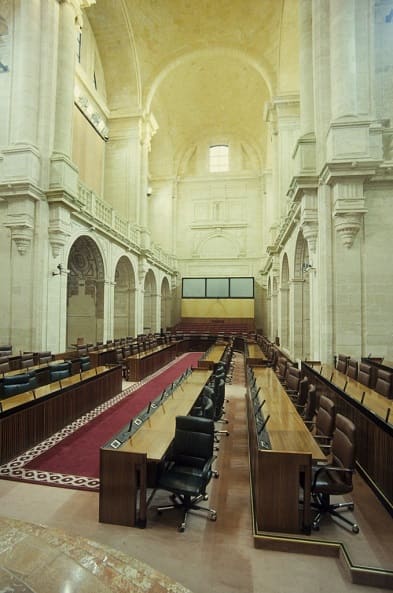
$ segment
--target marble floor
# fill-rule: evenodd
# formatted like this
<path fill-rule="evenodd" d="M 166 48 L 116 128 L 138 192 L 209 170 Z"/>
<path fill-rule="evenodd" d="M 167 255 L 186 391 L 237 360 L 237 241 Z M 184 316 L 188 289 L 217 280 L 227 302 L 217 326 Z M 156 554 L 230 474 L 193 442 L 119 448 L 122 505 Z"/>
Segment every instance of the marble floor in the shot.
<path fill-rule="evenodd" d="M 221 476 L 211 482 L 208 502 L 218 513 L 217 522 L 192 514 L 185 533 L 179 533 L 176 528 L 179 517 L 171 512 L 157 516 L 154 505 L 167 500 L 167 493 L 159 492 L 154 497 L 145 530 L 98 523 L 98 493 L 0 480 L 0 593 L 107 593 L 111 592 L 160 593 L 292 593 L 297 590 L 306 593 L 382 593 L 386 588 L 358 586 L 350 582 L 337 558 L 256 549 L 253 543 L 250 506 L 247 437 L 244 424 L 244 387 L 227 385 L 230 437 L 222 437 L 216 466 Z M 376 522 L 374 530 L 371 520 L 362 533 L 362 515 L 359 519 L 361 530 L 359 535 L 342 533 L 339 537 L 347 538 L 349 550 L 353 545 L 358 562 L 363 563 L 369 558 L 393 568 L 393 521 L 388 514 L 371 513 Z M 382 537 L 375 535 L 376 528 Z"/>

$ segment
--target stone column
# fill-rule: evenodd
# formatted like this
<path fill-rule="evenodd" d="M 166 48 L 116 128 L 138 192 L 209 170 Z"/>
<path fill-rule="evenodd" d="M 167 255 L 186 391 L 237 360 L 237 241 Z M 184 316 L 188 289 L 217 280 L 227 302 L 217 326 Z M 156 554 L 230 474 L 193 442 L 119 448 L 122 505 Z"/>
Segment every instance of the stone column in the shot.
<path fill-rule="evenodd" d="M 300 135 L 303 136 L 314 132 L 314 99 L 313 94 L 312 41 L 312 0 L 299 0 L 299 20 L 300 54 Z"/>
<path fill-rule="evenodd" d="M 75 56 L 76 31 L 81 24 L 81 14 L 77 0 L 59 0 L 59 31 L 57 55 L 57 76 L 55 122 L 53 153 L 51 161 L 50 187 L 76 195 L 78 191 L 78 176 L 76 168 L 71 162 L 74 98 Z"/>
<path fill-rule="evenodd" d="M 72 143 L 74 91 L 76 34 L 77 30 L 78 16 L 74 2 L 70 0 L 60 0 L 59 15 L 59 32 L 57 80 L 56 95 L 56 111 L 54 141 L 54 153 L 60 154 L 69 158 L 71 157 Z"/>
<path fill-rule="evenodd" d="M 357 114 L 356 98 L 357 87 L 356 72 L 356 45 L 355 28 L 357 16 L 356 9 L 356 0 L 347 0 L 343 3 L 342 0 L 330 0 L 330 32 L 331 66 L 330 72 L 331 80 L 331 99 L 332 119 L 338 119 L 343 117 L 354 116 Z"/>
<path fill-rule="evenodd" d="M 332 228 L 333 224 L 332 217 L 331 188 L 327 185 L 321 185 L 318 189 L 319 242 L 318 255 L 316 265 L 318 269 L 318 294 L 314 295 L 318 299 L 319 309 L 319 320 L 314 319 L 314 323 L 318 323 L 319 331 L 319 358 L 323 363 L 333 364 L 334 348 L 334 333 L 333 278 L 333 246 L 331 238 L 334 232 Z"/>
<path fill-rule="evenodd" d="M 11 101 L 12 107 L 10 125 L 10 143 L 37 146 L 38 112 L 40 85 L 41 39 L 40 32 L 41 0 L 20 0 L 18 9 L 15 15 L 15 30 L 14 57 L 13 61 Z"/>
<path fill-rule="evenodd" d="M 150 234 L 148 230 L 148 219 L 149 215 L 148 210 L 149 206 L 148 201 L 149 171 L 149 165 L 148 161 L 151 148 L 151 140 L 158 127 L 153 114 L 150 114 L 145 117 L 142 123 L 141 148 L 141 169 L 139 195 L 139 218 L 138 222 L 141 228 L 141 240 L 143 248 L 150 249 Z"/>

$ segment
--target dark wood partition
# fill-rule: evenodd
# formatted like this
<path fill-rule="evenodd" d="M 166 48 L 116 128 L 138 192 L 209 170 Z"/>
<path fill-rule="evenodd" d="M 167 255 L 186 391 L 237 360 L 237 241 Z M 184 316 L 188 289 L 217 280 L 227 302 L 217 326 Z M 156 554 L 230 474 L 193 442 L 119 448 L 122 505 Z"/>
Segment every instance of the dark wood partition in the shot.
<path fill-rule="evenodd" d="M 37 388 L 35 392 L 35 398 L 25 401 L 25 393 L 15 397 L 15 406 L 0 412 L 0 463 L 5 463 L 24 451 L 32 447 L 95 407 L 121 392 L 122 388 L 122 371 L 120 366 L 110 367 L 101 367 L 64 380 Z M 22 403 L 18 405 L 19 396 Z"/>

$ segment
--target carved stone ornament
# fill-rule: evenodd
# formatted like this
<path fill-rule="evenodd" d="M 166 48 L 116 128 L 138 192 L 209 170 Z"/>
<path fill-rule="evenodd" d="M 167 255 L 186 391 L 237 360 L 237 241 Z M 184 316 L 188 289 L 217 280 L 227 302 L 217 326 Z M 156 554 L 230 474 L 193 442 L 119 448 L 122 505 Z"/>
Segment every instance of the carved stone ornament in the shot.
<path fill-rule="evenodd" d="M 345 247 L 350 248 L 353 244 L 355 238 L 361 226 L 363 213 L 359 212 L 350 212 L 346 213 L 335 213 L 334 218 L 335 228 L 337 233 L 340 237 L 342 242 Z"/>
<path fill-rule="evenodd" d="M 318 222 L 309 220 L 310 221 L 304 221 L 301 226 L 304 238 L 307 241 L 309 250 L 313 253 L 317 252 L 316 251 L 316 246 L 318 235 Z"/>
<path fill-rule="evenodd" d="M 70 234 L 59 229 L 49 229 L 49 240 L 52 250 L 52 256 L 56 259 L 59 255 L 61 250 L 66 243 Z"/>
<path fill-rule="evenodd" d="M 25 224 L 16 224 L 8 223 L 7 225 L 11 230 L 11 236 L 17 247 L 18 253 L 21 255 L 25 255 L 29 248 L 33 237 L 33 230 L 32 226 Z"/>

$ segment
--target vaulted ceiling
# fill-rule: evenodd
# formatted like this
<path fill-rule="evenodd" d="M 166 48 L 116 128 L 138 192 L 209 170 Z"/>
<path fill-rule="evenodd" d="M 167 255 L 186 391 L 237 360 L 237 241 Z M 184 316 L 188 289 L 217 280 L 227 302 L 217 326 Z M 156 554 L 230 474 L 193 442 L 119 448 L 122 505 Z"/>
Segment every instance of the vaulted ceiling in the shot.
<path fill-rule="evenodd" d="M 298 92 L 298 0 L 98 0 L 87 12 L 98 46 L 105 73 L 108 103 L 113 116 L 150 112 L 154 114 L 160 127 L 170 139 L 173 151 L 179 151 L 207 131 L 210 136 L 240 138 L 253 144 L 263 158 L 267 130 L 263 115 L 264 105 L 275 97 Z"/>

